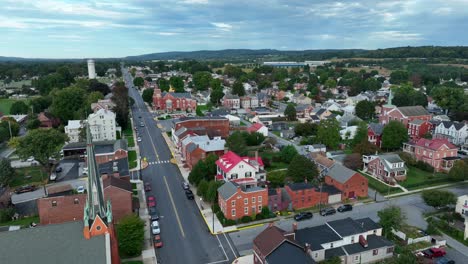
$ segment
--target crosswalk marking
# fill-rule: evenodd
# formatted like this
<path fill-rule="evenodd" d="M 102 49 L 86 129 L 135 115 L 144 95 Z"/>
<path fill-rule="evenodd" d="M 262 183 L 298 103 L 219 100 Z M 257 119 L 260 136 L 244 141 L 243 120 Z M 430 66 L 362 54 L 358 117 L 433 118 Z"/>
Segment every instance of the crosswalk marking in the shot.
<path fill-rule="evenodd" d="M 164 161 L 156 161 L 148 162 L 149 165 L 164 164 L 170 163 L 170 160 L 166 160 Z"/>

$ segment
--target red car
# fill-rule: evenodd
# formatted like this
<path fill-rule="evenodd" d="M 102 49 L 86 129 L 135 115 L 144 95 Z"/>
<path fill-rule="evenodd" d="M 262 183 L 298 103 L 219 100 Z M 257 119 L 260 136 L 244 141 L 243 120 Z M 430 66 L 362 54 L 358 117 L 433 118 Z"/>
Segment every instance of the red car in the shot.
<path fill-rule="evenodd" d="M 156 207 L 156 200 L 154 196 L 149 196 L 147 197 L 148 207 Z"/>
<path fill-rule="evenodd" d="M 424 250 L 423 253 L 425 257 L 433 259 L 434 258 L 441 257 L 445 255 L 446 253 L 444 249 L 440 248 L 429 248 L 431 249 Z"/>
<path fill-rule="evenodd" d="M 148 182 L 144 184 L 144 188 L 145 192 L 150 192 L 151 190 L 151 184 Z"/>
<path fill-rule="evenodd" d="M 159 248 L 163 247 L 163 243 L 161 239 L 160 235 L 155 235 L 154 238 L 154 246 L 155 248 Z"/>

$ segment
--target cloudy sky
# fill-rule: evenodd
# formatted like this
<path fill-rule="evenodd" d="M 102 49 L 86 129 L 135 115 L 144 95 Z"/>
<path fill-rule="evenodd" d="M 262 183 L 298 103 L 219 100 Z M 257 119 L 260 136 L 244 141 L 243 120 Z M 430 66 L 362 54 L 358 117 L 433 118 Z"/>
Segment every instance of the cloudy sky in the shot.
<path fill-rule="evenodd" d="M 247 48 L 253 49 L 268 48 L 285 50 L 343 48 L 362 48 L 369 49 L 413 45 L 468 45 L 468 0 L 361 0 L 357 1 L 309 0 L 125 0 L 0 0 L 0 56 L 62 58 L 117 57 L 167 51 L 186 51 L 206 49 Z"/>

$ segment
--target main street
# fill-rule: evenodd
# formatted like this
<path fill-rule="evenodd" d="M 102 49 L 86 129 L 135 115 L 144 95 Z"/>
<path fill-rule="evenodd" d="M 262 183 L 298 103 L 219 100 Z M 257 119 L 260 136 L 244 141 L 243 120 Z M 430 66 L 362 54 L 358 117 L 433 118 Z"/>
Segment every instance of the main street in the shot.
<path fill-rule="evenodd" d="M 424 229 L 428 226 L 422 214 L 425 212 L 430 212 L 434 210 L 433 208 L 426 205 L 421 197 L 419 193 L 416 194 L 403 196 L 382 202 L 367 204 L 353 207 L 353 211 L 342 213 L 338 212 L 334 215 L 323 217 L 316 213 L 312 219 L 300 222 L 298 222 L 298 228 L 302 228 L 315 226 L 323 224 L 327 221 L 330 221 L 342 219 L 349 217 L 355 219 L 368 217 L 375 221 L 379 220 L 377 212 L 387 206 L 394 205 L 400 207 L 407 217 L 406 222 L 411 225 Z M 249 254 L 252 250 L 252 241 L 258 234 L 266 228 L 266 225 L 243 230 L 229 234 L 235 245 L 240 255 Z M 274 223 L 279 227 L 287 231 L 292 229 L 293 219 L 289 218 Z M 453 192 L 457 196 L 465 194 L 468 192 L 468 186 L 466 185 L 448 188 L 449 191 Z"/>
<path fill-rule="evenodd" d="M 194 200 L 187 200 L 182 185 L 183 178 L 177 166 L 170 163 L 171 153 L 154 119 L 153 115 L 149 112 L 140 95 L 133 85 L 132 78 L 127 70 L 123 70 L 123 75 L 131 97 L 135 100 L 132 110 L 134 126 L 138 128 L 142 141 L 138 143 L 141 157 L 146 158 L 150 165 L 142 171 L 142 181 L 151 183 L 152 191 L 147 194 L 155 195 L 160 218 L 161 236 L 164 244 L 163 248 L 155 250 L 159 263 L 230 263 L 238 256 L 228 235 L 223 234 L 215 236 L 211 235 L 202 217 Z M 144 122 L 144 127 L 140 127 L 140 122 Z"/>

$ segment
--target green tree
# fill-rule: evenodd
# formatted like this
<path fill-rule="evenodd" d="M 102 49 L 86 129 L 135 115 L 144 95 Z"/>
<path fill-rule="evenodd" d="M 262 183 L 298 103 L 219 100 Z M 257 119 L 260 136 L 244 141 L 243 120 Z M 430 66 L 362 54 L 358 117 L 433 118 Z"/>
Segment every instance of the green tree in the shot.
<path fill-rule="evenodd" d="M 212 79 L 211 74 L 210 72 L 202 71 L 194 73 L 192 79 L 193 79 L 193 83 L 195 87 L 195 89 L 200 91 L 205 90 L 207 90 L 209 86 Z"/>
<path fill-rule="evenodd" d="M 8 186 L 8 185 L 11 181 L 15 175 L 15 170 L 11 167 L 11 163 L 9 159 L 3 158 L 1 158 L 0 161 L 0 185 Z"/>
<path fill-rule="evenodd" d="M 281 80 L 278 84 L 278 88 L 283 91 L 286 91 L 288 87 L 287 83 L 283 80 Z"/>
<path fill-rule="evenodd" d="M 287 169 L 287 175 L 295 182 L 304 182 L 307 178 L 307 181 L 312 182 L 317 182 L 318 172 L 317 168 L 314 162 L 302 155 L 295 155 L 291 161 Z"/>
<path fill-rule="evenodd" d="M 222 84 L 220 79 L 212 79 L 210 83 L 210 86 L 213 91 L 216 90 L 220 89 L 222 92 Z"/>
<path fill-rule="evenodd" d="M 175 92 L 185 92 L 184 87 L 184 82 L 182 78 L 178 76 L 172 76 L 169 81 L 171 86 L 174 88 Z"/>
<path fill-rule="evenodd" d="M 380 89 L 382 85 L 379 81 L 373 78 L 369 78 L 364 81 L 365 89 L 368 90 L 372 91 L 376 91 Z"/>
<path fill-rule="evenodd" d="M 336 80 L 332 79 L 327 79 L 329 80 L 326 80 L 324 85 L 326 86 L 324 87 L 330 88 L 334 88 L 338 85 L 337 84 Z"/>
<path fill-rule="evenodd" d="M 296 119 L 296 114 L 297 116 L 296 110 L 294 105 L 290 103 L 290 105 L 289 103 L 284 111 L 284 114 L 290 122 L 291 121 L 295 121 Z"/>
<path fill-rule="evenodd" d="M 397 149 L 401 147 L 404 142 L 407 142 L 408 138 L 408 133 L 406 127 L 401 123 L 397 121 L 390 121 L 384 128 L 382 134 L 382 147 L 386 149 Z"/>
<path fill-rule="evenodd" d="M 362 100 L 357 103 L 355 108 L 356 116 L 364 120 L 368 120 L 373 118 L 375 115 L 375 104 L 367 100 Z"/>
<path fill-rule="evenodd" d="M 461 110 L 463 105 L 468 101 L 468 97 L 464 94 L 464 90 L 462 88 L 458 88 L 443 86 L 439 86 L 432 89 L 431 94 L 432 98 L 434 99 L 438 106 L 448 110 L 450 112 L 457 112 Z"/>
<path fill-rule="evenodd" d="M 422 192 L 422 197 L 426 204 L 433 207 L 441 207 L 456 204 L 457 198 L 453 192 L 442 190 L 426 190 Z"/>
<path fill-rule="evenodd" d="M 95 103 L 104 98 L 104 95 L 99 91 L 95 91 L 90 93 L 86 96 L 86 102 L 84 112 L 85 110 L 84 114 L 86 115 L 89 113 L 89 109 L 91 109 L 91 105 L 94 103 Z"/>
<path fill-rule="evenodd" d="M 317 134 L 318 126 L 318 125 L 314 123 L 310 123 L 306 122 L 308 123 L 299 123 L 295 125 L 294 131 L 297 136 L 310 136 L 315 135 Z"/>
<path fill-rule="evenodd" d="M 197 162 L 190 172 L 188 178 L 189 182 L 197 186 L 202 179 L 203 179 L 206 169 L 205 162 L 204 164 L 203 160 L 201 160 Z"/>
<path fill-rule="evenodd" d="M 407 71 L 397 70 L 398 71 L 393 71 L 390 75 L 390 80 L 392 84 L 400 84 L 408 81 L 409 79 L 409 75 Z"/>
<path fill-rule="evenodd" d="M 132 98 L 128 96 L 128 90 L 124 83 L 122 82 L 118 82 L 114 87 L 113 91 L 113 95 L 110 99 L 114 102 L 115 106 L 113 110 L 116 114 L 116 121 L 123 129 L 127 128 L 130 124 L 128 123 L 129 111 L 129 100 L 130 102 Z"/>
<path fill-rule="evenodd" d="M 212 90 L 210 96 L 210 101 L 213 105 L 218 106 L 220 103 L 220 101 L 224 96 L 225 95 L 221 88 Z"/>
<path fill-rule="evenodd" d="M 110 93 L 111 92 L 109 87 L 107 84 L 103 83 L 100 82 L 95 79 L 91 79 L 90 81 L 89 79 L 89 83 L 88 87 L 89 91 L 94 92 L 100 92 L 101 94 L 106 95 Z"/>
<path fill-rule="evenodd" d="M 246 145 L 249 146 L 257 146 L 261 144 L 265 139 L 265 137 L 263 134 L 256 132 L 251 133 L 247 132 L 242 132 L 242 134 L 245 140 Z"/>
<path fill-rule="evenodd" d="M 246 94 L 245 89 L 242 82 L 238 80 L 236 80 L 233 85 L 232 89 L 232 93 L 239 96 L 244 96 Z"/>
<path fill-rule="evenodd" d="M 170 85 L 169 81 L 164 78 L 160 78 L 159 80 L 158 78 L 157 85 L 158 83 L 158 88 L 162 91 L 167 91 L 165 92 L 169 91 Z"/>
<path fill-rule="evenodd" d="M 293 145 L 288 145 L 284 147 L 283 147 L 281 151 L 280 152 L 281 160 L 289 164 L 296 155 L 298 155 L 298 153 L 296 149 Z"/>
<path fill-rule="evenodd" d="M 118 239 L 119 249 L 120 254 L 127 257 L 131 257 L 140 255 L 142 251 L 144 243 L 144 232 L 145 222 L 136 215 L 132 214 L 121 219 L 117 225 L 116 231 Z"/>
<path fill-rule="evenodd" d="M 31 112 L 32 110 L 33 112 L 34 113 L 39 113 L 43 111 L 49 107 L 52 103 L 52 97 L 50 96 L 42 96 L 34 98 L 30 101 Z"/>
<path fill-rule="evenodd" d="M 399 207 L 395 206 L 390 206 L 386 208 L 377 212 L 380 219 L 379 222 L 383 229 L 383 233 L 385 237 L 387 237 L 391 234 L 392 228 L 397 230 L 404 224 L 406 217 Z"/>
<path fill-rule="evenodd" d="M 327 120 L 322 120 L 319 125 L 317 133 L 317 140 L 323 144 L 325 144 L 328 148 L 335 149 L 337 148 L 341 140 L 341 137 L 339 132 L 341 128 L 337 120 L 335 119 L 325 119 Z"/>
<path fill-rule="evenodd" d="M 283 187 L 285 183 L 286 172 L 285 174 L 284 171 L 276 171 L 274 172 L 267 172 L 267 180 L 269 183 L 269 187 L 274 188 Z"/>
<path fill-rule="evenodd" d="M 138 87 L 142 87 L 144 84 L 144 79 L 141 77 L 137 77 L 135 78 L 134 78 L 133 82 L 134 86 Z"/>
<path fill-rule="evenodd" d="M 402 85 L 394 90 L 395 92 L 394 97 L 392 101 L 392 103 L 399 107 L 404 106 L 411 106 L 420 105 L 425 107 L 428 105 L 427 96 L 423 93 L 414 89 L 410 83 L 407 83 Z"/>
<path fill-rule="evenodd" d="M 28 113 L 29 108 L 26 104 L 25 102 L 21 101 L 16 101 L 11 105 L 10 109 L 10 113 L 11 115 L 26 114 Z"/>
<path fill-rule="evenodd" d="M 62 133 L 55 129 L 35 129 L 30 131 L 23 137 L 13 139 L 17 139 L 16 148 L 16 152 L 20 158 L 24 159 L 33 156 L 38 163 L 43 167 L 44 173 L 48 175 L 50 172 L 51 166 L 49 162 L 50 157 L 54 158 L 58 160 L 60 157 L 60 151 L 64 144 L 68 140 L 68 136 Z"/>
<path fill-rule="evenodd" d="M 243 136 L 241 132 L 237 131 L 236 131 L 230 135 L 227 139 L 226 141 L 226 145 L 228 149 L 239 155 L 245 155 L 247 151 L 247 147 L 244 136 Z"/>
<path fill-rule="evenodd" d="M 11 117 L 3 117 L 0 121 L 0 130 L 3 132 L 0 132 L 0 142 L 1 142 L 10 138 L 11 137 L 9 136 L 14 137 L 18 135 L 20 130 L 20 126 L 16 121 L 16 120 Z M 11 130 L 11 134 L 10 136 L 10 132 Z"/>
<path fill-rule="evenodd" d="M 448 176 L 451 180 L 458 181 L 467 180 L 468 178 L 468 164 L 463 160 L 458 160 L 460 161 L 455 161 L 454 165 L 450 170 Z"/>
<path fill-rule="evenodd" d="M 40 127 L 41 123 L 35 116 L 33 116 L 27 119 L 29 120 L 26 123 L 26 128 L 29 130 L 36 129 Z"/>
<path fill-rule="evenodd" d="M 206 197 L 207 192 L 209 187 L 209 183 L 204 179 L 202 179 L 197 186 L 197 195 L 202 197 Z"/>
<path fill-rule="evenodd" d="M 152 105 L 153 99 L 153 97 L 154 89 L 148 88 L 143 91 L 142 96 L 143 101 L 147 102 L 148 104 Z"/>
<path fill-rule="evenodd" d="M 217 201 L 217 191 L 219 187 L 224 183 L 220 181 L 211 180 L 208 185 L 208 188 L 206 193 L 206 197 L 204 197 L 205 200 L 210 202 L 213 203 Z"/>
<path fill-rule="evenodd" d="M 52 114 L 60 119 L 62 123 L 66 123 L 69 120 L 82 118 L 79 111 L 85 103 L 85 98 L 86 92 L 82 89 L 74 87 L 69 87 L 59 91 L 53 98 L 51 109 Z"/>
<path fill-rule="evenodd" d="M 363 122 L 359 122 L 357 130 L 355 135 L 351 142 L 353 146 L 354 146 L 364 141 L 367 141 L 368 137 L 368 127 L 367 123 Z"/>
<path fill-rule="evenodd" d="M 375 145 L 371 143 L 366 140 L 363 141 L 357 144 L 353 147 L 353 153 L 358 153 L 362 155 L 367 155 L 374 154 L 381 151 L 380 148 Z"/>

